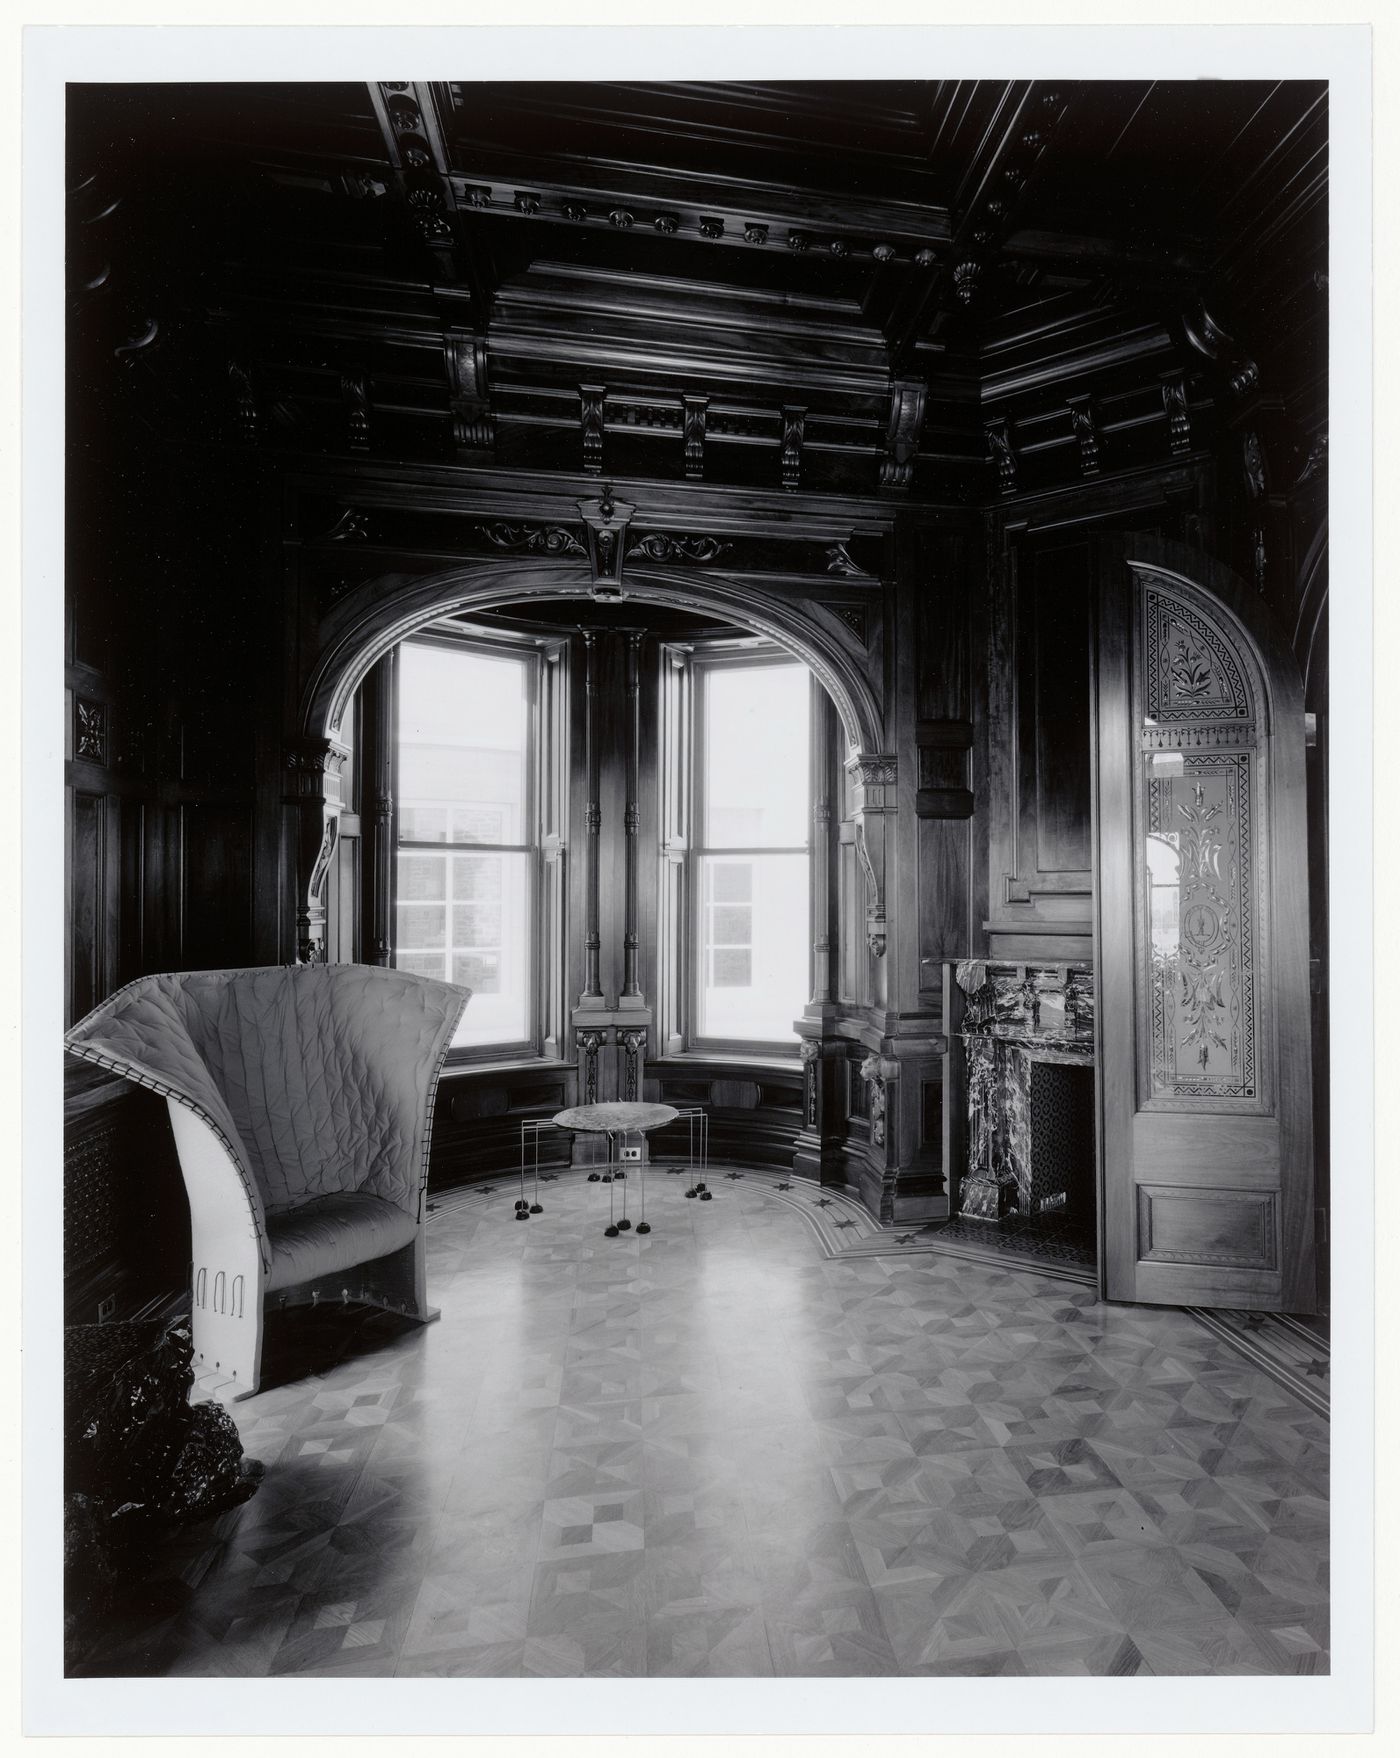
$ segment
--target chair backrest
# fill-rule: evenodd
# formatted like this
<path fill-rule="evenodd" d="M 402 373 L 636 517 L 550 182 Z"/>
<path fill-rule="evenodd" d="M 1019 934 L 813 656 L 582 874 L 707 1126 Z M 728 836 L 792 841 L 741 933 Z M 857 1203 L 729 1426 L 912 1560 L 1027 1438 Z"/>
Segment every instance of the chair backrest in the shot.
<path fill-rule="evenodd" d="M 71 1031 L 65 1041 L 71 1050 L 167 1094 L 207 1119 L 258 1184 L 267 1213 L 276 1214 L 317 1195 L 363 1189 L 412 1209 L 425 1176 L 431 1100 L 447 1048 L 470 992 L 454 986 L 378 966 L 330 965 L 162 974 L 141 979 L 118 992 Z"/>

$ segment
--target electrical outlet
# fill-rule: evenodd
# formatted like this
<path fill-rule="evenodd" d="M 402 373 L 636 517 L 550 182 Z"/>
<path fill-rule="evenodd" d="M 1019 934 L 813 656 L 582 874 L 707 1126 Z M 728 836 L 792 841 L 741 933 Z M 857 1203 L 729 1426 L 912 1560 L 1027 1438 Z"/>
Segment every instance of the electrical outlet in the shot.
<path fill-rule="evenodd" d="M 641 1148 L 637 1146 L 624 1146 L 621 1150 L 621 1161 L 626 1162 L 641 1162 Z"/>
<path fill-rule="evenodd" d="M 99 1301 L 97 1309 L 97 1322 L 102 1325 L 114 1319 L 116 1305 L 115 1295 L 110 1295 Z"/>

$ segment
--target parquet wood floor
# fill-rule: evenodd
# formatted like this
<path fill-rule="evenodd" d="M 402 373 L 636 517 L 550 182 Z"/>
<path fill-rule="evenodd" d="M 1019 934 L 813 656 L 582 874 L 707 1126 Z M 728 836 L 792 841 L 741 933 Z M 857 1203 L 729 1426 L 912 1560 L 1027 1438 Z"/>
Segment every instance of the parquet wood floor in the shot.
<path fill-rule="evenodd" d="M 430 1287 L 443 1319 L 423 1330 L 379 1314 L 337 1310 L 284 1315 L 271 1335 L 265 1391 L 231 1407 L 267 1481 L 251 1502 L 176 1541 L 91 1654 L 88 1674 L 195 1676 L 654 1676 L 1287 1674 L 1328 1670 L 1328 1429 L 1322 1415 L 1239 1353 L 1223 1331 L 1182 1310 L 1102 1305 L 1091 1289 L 1027 1269 L 902 1245 L 849 1204 L 799 1180 L 715 1172 L 703 1206 L 657 1168 L 648 1179 L 649 1236 L 602 1237 L 606 1196 L 568 1173 L 542 1187 L 545 1214 L 515 1224 L 509 1183 L 439 1200 L 431 1229 Z"/>

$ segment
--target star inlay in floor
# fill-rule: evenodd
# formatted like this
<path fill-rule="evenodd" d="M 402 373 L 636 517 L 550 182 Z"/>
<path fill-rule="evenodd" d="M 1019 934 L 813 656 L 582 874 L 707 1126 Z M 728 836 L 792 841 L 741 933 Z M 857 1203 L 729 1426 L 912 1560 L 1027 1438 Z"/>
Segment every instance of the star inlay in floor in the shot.
<path fill-rule="evenodd" d="M 603 1237 L 609 1199 L 578 1175 L 559 1177 L 543 1213 L 516 1227 L 510 1188 L 435 1194 L 428 1284 L 442 1321 L 425 1329 L 361 1309 L 298 1311 L 271 1319 L 264 1391 L 230 1407 L 267 1480 L 250 1502 L 177 1538 L 110 1624 L 83 1670 L 88 1674 L 188 1676 L 741 1676 L 1285 1674 L 1328 1670 L 1328 1427 L 1323 1415 L 1244 1357 L 1228 1328 L 1177 1309 L 1103 1305 L 1091 1289 L 1025 1267 L 915 1249 L 865 1218 L 851 1248 L 831 1249 L 810 1183 L 752 1171 L 702 1207 L 666 1178 L 648 1177 L 648 1236 Z"/>

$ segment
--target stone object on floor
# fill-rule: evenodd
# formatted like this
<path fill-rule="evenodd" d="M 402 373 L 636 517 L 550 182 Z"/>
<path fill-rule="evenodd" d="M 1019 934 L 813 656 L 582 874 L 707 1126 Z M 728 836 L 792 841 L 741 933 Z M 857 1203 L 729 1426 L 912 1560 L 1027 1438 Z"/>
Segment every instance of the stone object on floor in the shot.
<path fill-rule="evenodd" d="M 188 1403 L 193 1378 L 191 1333 L 186 1318 L 67 1328 L 65 1335 L 64 1388 L 65 1450 L 64 1554 L 66 1658 L 70 1664 L 81 1653 L 92 1625 L 109 1606 L 122 1577 L 143 1566 L 152 1541 L 171 1525 L 202 1519 L 242 1502 L 255 1491 L 262 1476 L 262 1464 L 245 1458 L 235 1423 L 221 1405 Z"/>

